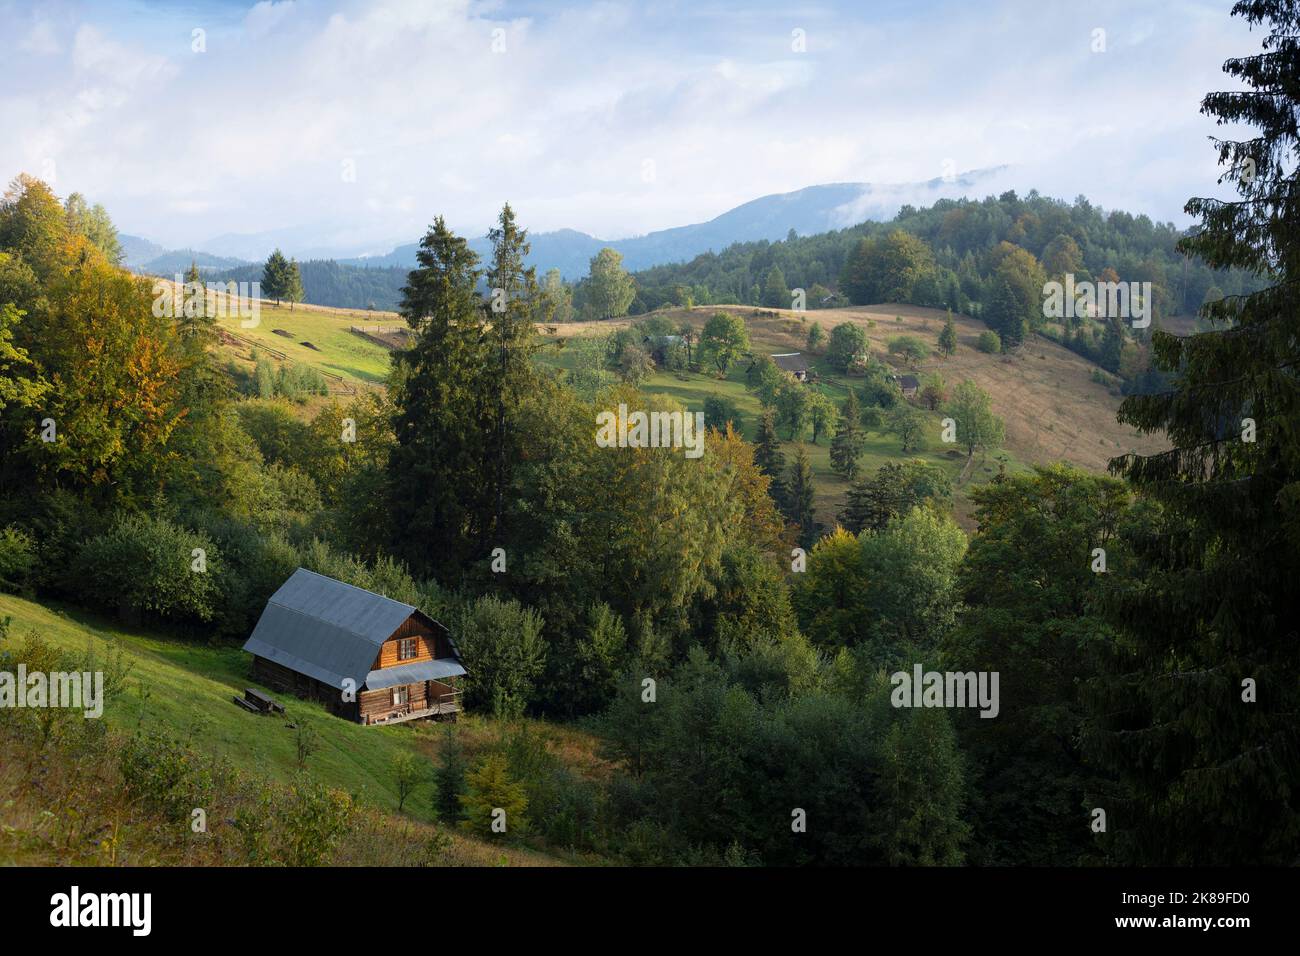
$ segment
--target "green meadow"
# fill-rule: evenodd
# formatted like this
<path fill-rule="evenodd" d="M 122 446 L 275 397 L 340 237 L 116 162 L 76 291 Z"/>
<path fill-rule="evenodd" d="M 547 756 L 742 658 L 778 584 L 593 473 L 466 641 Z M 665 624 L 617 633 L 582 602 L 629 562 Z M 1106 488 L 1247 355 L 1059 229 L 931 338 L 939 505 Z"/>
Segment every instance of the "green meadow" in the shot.
<path fill-rule="evenodd" d="M 284 717 L 251 714 L 233 703 L 232 696 L 243 696 L 244 687 L 256 686 L 249 678 L 250 657 L 237 647 L 208 645 L 122 626 L 90 612 L 53 602 L 40 604 L 7 594 L 0 594 L 0 620 L 10 617 L 9 644 L 18 644 L 29 631 L 66 652 L 83 655 L 89 648 L 101 659 L 115 646 L 130 669 L 125 691 L 107 705 L 104 716 L 112 729 L 124 732 L 156 731 L 197 743 L 204 751 L 224 758 L 237 768 L 288 782 L 297 771 L 297 726 L 312 726 L 318 749 L 307 758 L 307 768 L 314 778 L 382 809 L 396 811 L 397 796 L 390 769 L 394 755 L 403 750 L 415 752 L 438 729 L 415 724 L 365 727 L 329 715 L 321 706 L 281 694 L 273 695 L 287 708 Z M 406 802 L 405 813 L 428 822 L 434 820 L 424 788 Z"/>

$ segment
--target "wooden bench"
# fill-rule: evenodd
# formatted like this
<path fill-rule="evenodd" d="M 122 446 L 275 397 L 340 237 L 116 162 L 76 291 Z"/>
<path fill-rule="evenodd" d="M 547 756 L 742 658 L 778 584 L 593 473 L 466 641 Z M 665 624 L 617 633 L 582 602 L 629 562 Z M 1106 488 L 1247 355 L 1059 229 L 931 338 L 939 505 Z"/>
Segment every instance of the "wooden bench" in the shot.
<path fill-rule="evenodd" d="M 242 697 L 236 696 L 232 697 L 233 702 L 247 711 L 256 714 L 262 713 L 257 706 Z"/>
<path fill-rule="evenodd" d="M 241 704 L 251 711 L 264 714 L 276 713 L 283 714 L 285 710 L 283 705 L 269 696 L 253 688 L 245 688 L 245 699 L 237 699 Z"/>

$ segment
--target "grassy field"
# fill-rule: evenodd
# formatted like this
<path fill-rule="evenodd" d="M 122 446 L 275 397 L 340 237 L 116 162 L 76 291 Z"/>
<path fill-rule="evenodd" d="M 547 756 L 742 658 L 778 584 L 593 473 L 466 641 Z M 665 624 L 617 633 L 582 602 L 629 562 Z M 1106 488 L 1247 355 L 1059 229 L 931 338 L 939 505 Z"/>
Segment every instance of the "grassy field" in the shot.
<path fill-rule="evenodd" d="M 217 323 L 219 327 L 233 334 L 284 353 L 291 361 L 340 376 L 349 382 L 363 386 L 382 385 L 389 368 L 389 350 L 350 331 L 351 326 L 393 326 L 403 324 L 401 319 L 392 314 L 327 309 L 313 306 L 297 305 L 292 308 L 263 302 L 257 324 L 254 328 L 243 328 L 239 317 L 220 318 Z"/>
<path fill-rule="evenodd" d="M 955 509 L 959 522 L 972 528 L 969 490 L 995 477 L 1000 467 L 1012 474 L 1029 469 L 1032 464 L 1063 460 L 1092 471 L 1103 471 L 1109 458 L 1135 447 L 1150 452 L 1156 445 L 1114 421 L 1119 400 L 1107 387 L 1093 380 L 1093 364 L 1048 340 L 1036 336 L 1014 357 L 977 352 L 975 342 L 984 324 L 964 316 L 954 316 L 959 342 L 957 355 L 939 358 L 936 339 L 946 317 L 944 311 L 888 305 L 796 313 L 737 306 L 710 306 L 661 312 L 675 323 L 690 322 L 698 331 L 713 312 L 724 309 L 744 316 L 755 353 L 804 352 L 810 323 L 819 322 L 827 334 L 834 325 L 848 320 L 863 327 L 875 355 L 887 356 L 888 339 L 907 333 L 929 344 L 936 354 L 914 368 L 898 367 L 919 377 L 937 371 L 949 386 L 970 378 L 990 394 L 993 410 L 1005 421 L 1007 437 L 1002 450 L 986 455 L 979 453 L 956 494 Z M 672 396 L 692 410 L 702 410 L 704 400 L 713 393 L 733 401 L 742 413 L 744 436 L 754 439 L 761 410 L 756 397 L 746 389 L 743 363 L 721 380 L 711 373 L 658 372 L 642 386 L 648 391 Z M 944 468 L 956 482 L 967 462 L 964 453 L 938 442 L 942 412 L 926 412 L 931 420 L 926 448 L 905 456 L 897 438 L 884 433 L 870 433 L 861 466 L 868 472 L 905 457 L 917 457 Z M 848 484 L 830 468 L 828 435 L 806 444 L 816 483 L 818 520 L 830 527 L 843 507 Z M 570 363 L 563 344 L 576 336 L 604 334 L 630 324 L 630 318 L 594 323 L 573 323 L 555 328 L 543 360 L 562 368 Z M 845 400 L 849 386 L 861 382 L 833 372 L 822 355 L 811 355 L 811 364 L 819 379 L 811 385 L 839 405 Z M 785 444 L 786 461 L 793 459 L 794 444 Z"/>
<path fill-rule="evenodd" d="M 241 341 L 223 341 L 223 350 L 239 367 L 251 367 L 252 362 L 246 342 L 283 353 L 288 361 L 309 366 L 329 375 L 339 376 L 352 387 L 381 386 L 388 374 L 390 351 L 381 344 L 350 331 L 351 327 L 404 327 L 404 321 L 396 313 L 303 304 L 278 304 L 271 300 L 257 300 L 258 314 L 256 319 L 241 317 L 238 307 L 226 294 L 212 291 L 207 296 L 208 307 L 218 313 L 216 326 Z M 165 283 L 168 277 L 153 277 Z M 246 322 L 256 322 L 252 327 L 245 327 Z M 283 360 L 271 355 L 276 364 Z"/>
<path fill-rule="evenodd" d="M 130 667 L 127 691 L 107 706 L 104 717 L 111 729 L 130 733 L 139 728 L 164 732 L 208 753 L 226 758 L 235 768 L 286 782 L 297 772 L 297 735 L 290 725 L 309 725 L 317 731 L 319 749 L 307 759 L 306 770 L 322 783 L 354 795 L 364 804 L 395 814 L 398 800 L 390 769 L 395 754 L 410 750 L 429 767 L 440 740 L 441 726 L 425 723 L 364 727 L 329 715 L 321 706 L 281 694 L 273 695 L 287 707 L 284 718 L 249 714 L 231 701 L 248 686 L 258 686 L 248 678 L 250 657 L 237 647 L 212 647 L 122 626 L 71 606 L 39 603 L 0 593 L 0 619 L 11 617 L 10 642 L 18 642 L 30 630 L 62 650 L 81 653 L 90 645 L 99 656 L 116 646 Z M 580 730 L 533 721 L 551 748 L 583 774 L 601 774 L 609 768 L 596 755 L 596 740 Z M 460 835 L 471 856 L 477 847 L 491 863 L 503 858 L 516 865 L 557 860 L 528 848 L 490 846 Z M 470 754 L 488 745 L 502 731 L 500 724 L 470 715 L 460 721 L 461 736 Z M 405 817 L 428 823 L 434 819 L 430 801 L 431 786 L 425 783 L 406 800 Z"/>
<path fill-rule="evenodd" d="M 965 316 L 954 316 L 959 348 L 953 357 L 942 358 L 935 347 L 947 313 L 913 306 L 887 304 L 800 313 L 740 306 L 705 306 L 659 312 L 676 323 L 688 322 L 698 330 L 716 310 L 732 311 L 744 317 L 755 353 L 804 351 L 809 326 L 817 321 L 826 333 L 841 321 L 861 325 L 875 354 L 885 356 L 890 338 L 908 333 L 927 343 L 936 352 L 913 369 L 898 367 L 921 377 L 935 371 L 951 386 L 970 378 L 990 395 L 993 409 L 1006 423 L 1006 441 L 997 454 L 979 455 L 959 489 L 955 505 L 958 520 L 970 528 L 969 489 L 995 476 L 1000 466 L 1013 473 L 1039 463 L 1065 461 L 1096 473 L 1104 470 L 1111 457 L 1133 450 L 1151 453 L 1161 446 L 1115 420 L 1119 399 L 1110 387 L 1094 379 L 1095 365 L 1044 337 L 1032 336 L 1016 356 L 984 354 L 974 347 L 983 323 Z M 339 375 L 357 387 L 381 387 L 391 354 L 383 346 L 349 331 L 351 325 L 394 327 L 402 324 L 397 314 L 299 305 L 291 308 L 263 302 L 259 326 L 241 330 L 237 317 L 218 321 L 228 331 L 286 354 L 290 360 Z M 757 400 L 745 389 L 743 365 L 720 380 L 708 373 L 660 372 L 647 379 L 645 390 L 675 397 L 692 410 L 699 410 L 710 393 L 729 398 L 742 410 L 745 437 L 753 439 L 760 411 Z M 956 479 L 966 464 L 963 454 L 938 442 L 941 414 L 934 412 L 928 445 L 914 456 L 903 456 L 898 439 L 882 433 L 871 433 L 862 463 L 867 471 L 903 457 L 918 457 L 942 466 Z M 848 484 L 830 469 L 828 435 L 806 445 L 816 480 L 818 520 L 830 527 L 843 506 Z M 575 337 L 608 333 L 636 321 L 629 317 L 599 322 L 547 326 L 540 360 L 564 369 L 571 361 L 565 343 Z M 812 356 L 820 380 L 812 386 L 840 405 L 852 380 L 832 372 L 821 355 Z M 248 348 L 227 342 L 227 354 L 238 364 L 251 365 Z M 786 444 L 787 461 L 793 458 L 794 447 Z"/>

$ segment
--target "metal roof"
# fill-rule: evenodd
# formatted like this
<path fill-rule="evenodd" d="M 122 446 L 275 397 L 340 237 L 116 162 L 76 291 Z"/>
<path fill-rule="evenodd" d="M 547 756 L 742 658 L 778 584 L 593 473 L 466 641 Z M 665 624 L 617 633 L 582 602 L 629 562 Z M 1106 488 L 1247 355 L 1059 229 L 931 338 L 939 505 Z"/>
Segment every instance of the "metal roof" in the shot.
<path fill-rule="evenodd" d="M 353 689 L 360 690 L 368 680 L 380 645 L 418 609 L 408 605 L 299 567 L 272 596 L 243 649 L 340 689 L 349 678 Z M 459 652 L 453 642 L 453 663 L 458 666 Z"/>
<path fill-rule="evenodd" d="M 464 675 L 467 671 L 459 662 L 451 658 L 443 658 L 370 671 L 365 682 L 365 688 L 372 690 Z"/>
<path fill-rule="evenodd" d="M 788 372 L 807 371 L 808 367 L 806 359 L 799 353 L 785 353 L 781 354 L 773 354 L 771 357 L 775 364 L 781 369 Z"/>

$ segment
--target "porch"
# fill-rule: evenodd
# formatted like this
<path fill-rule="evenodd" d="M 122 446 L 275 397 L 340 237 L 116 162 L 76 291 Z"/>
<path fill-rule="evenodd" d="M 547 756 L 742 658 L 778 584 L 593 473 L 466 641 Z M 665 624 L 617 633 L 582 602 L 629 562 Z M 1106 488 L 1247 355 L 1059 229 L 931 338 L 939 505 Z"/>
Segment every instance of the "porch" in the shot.
<path fill-rule="evenodd" d="M 461 691 L 450 685 L 431 680 L 424 686 L 417 685 L 409 688 L 400 688 L 389 696 L 387 705 L 380 708 L 362 707 L 362 722 L 368 725 L 391 724 L 428 718 L 455 718 L 461 711 Z"/>

